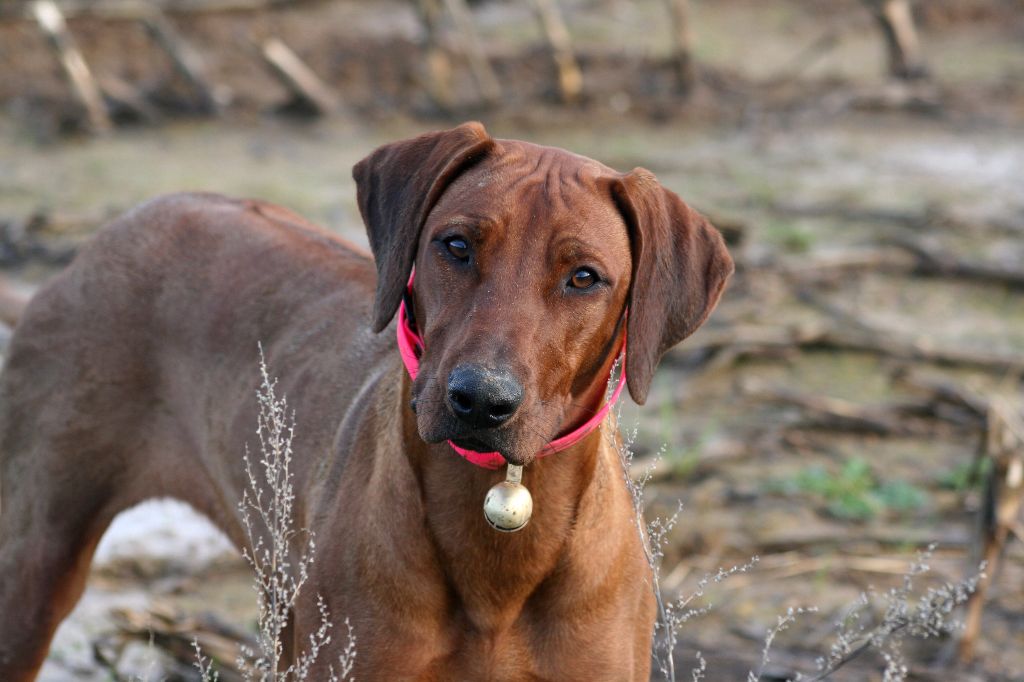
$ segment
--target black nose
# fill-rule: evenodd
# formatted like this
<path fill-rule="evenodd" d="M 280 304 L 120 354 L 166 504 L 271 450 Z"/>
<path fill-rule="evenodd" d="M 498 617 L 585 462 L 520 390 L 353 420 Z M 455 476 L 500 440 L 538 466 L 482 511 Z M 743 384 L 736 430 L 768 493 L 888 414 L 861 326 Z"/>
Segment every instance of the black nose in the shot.
<path fill-rule="evenodd" d="M 464 422 L 474 428 L 489 428 L 498 426 L 510 419 L 523 400 L 523 388 L 507 370 L 490 369 L 474 364 L 463 364 L 454 368 L 448 376 L 448 401 L 453 412 Z"/>

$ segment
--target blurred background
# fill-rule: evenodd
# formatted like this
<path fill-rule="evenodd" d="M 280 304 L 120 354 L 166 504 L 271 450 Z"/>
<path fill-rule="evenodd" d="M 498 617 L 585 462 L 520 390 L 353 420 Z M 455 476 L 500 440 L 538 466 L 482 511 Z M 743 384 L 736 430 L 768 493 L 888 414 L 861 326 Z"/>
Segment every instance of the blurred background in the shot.
<path fill-rule="evenodd" d="M 684 510 L 669 534 L 661 574 L 666 595 L 693 593 L 706 573 L 759 556 L 755 567 L 708 588 L 700 604 L 715 607 L 679 630 L 678 669 L 689 670 L 699 649 L 708 661 L 708 680 L 740 680 L 759 663 L 766 630 L 790 607 L 817 606 L 777 637 L 764 679 L 786 679 L 827 653 L 833 624 L 863 591 L 899 585 L 918 551 L 936 542 L 921 588 L 970 577 L 984 558 L 989 577 L 960 617 L 967 625 L 959 635 L 907 646 L 911 680 L 1024 680 L 1024 546 L 1021 542 L 1024 454 L 1024 4 L 1021 0 L 220 0 L 0 0 L 0 264 L 6 276 L 31 289 L 56 272 L 106 219 L 159 193 L 203 189 L 276 201 L 365 245 L 350 167 L 378 144 L 471 119 L 482 120 L 492 134 L 564 147 L 624 170 L 642 165 L 710 218 L 727 236 L 739 271 L 708 325 L 665 357 L 647 407 L 624 409 L 623 426 L 637 428 L 635 472 L 651 470 L 646 499 L 650 516 Z M 230 663 L 236 643 L 251 631 L 256 606 L 248 568 L 211 527 L 181 504 L 147 503 L 117 519 L 100 548 L 85 598 L 57 635 L 43 680 L 192 679 L 190 641 Z M 879 656 L 866 653 L 831 679 L 881 679 Z"/>

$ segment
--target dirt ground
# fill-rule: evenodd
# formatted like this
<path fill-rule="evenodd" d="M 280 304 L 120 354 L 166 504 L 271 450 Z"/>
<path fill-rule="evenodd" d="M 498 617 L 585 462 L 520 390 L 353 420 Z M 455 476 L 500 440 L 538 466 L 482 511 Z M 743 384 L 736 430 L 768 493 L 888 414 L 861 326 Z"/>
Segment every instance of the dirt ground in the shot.
<path fill-rule="evenodd" d="M 674 93 L 659 2 L 563 2 L 582 54 L 587 94 L 579 108 L 562 107 L 553 98 L 551 72 L 526 8 L 487 2 L 475 10 L 486 44 L 508 89 L 501 108 L 478 109 L 467 74 L 459 72 L 462 106 L 451 116 L 438 112 L 423 92 L 415 15 L 402 4 L 338 2 L 270 14 L 181 19 L 181 25 L 210 58 L 213 77 L 235 94 L 224 119 L 172 116 L 158 125 L 132 125 L 100 139 L 66 134 L 75 111 L 30 25 L 0 23 L 0 103 L 0 259 L 9 275 L 35 285 L 50 275 L 105 218 L 160 192 L 195 189 L 259 197 L 284 204 L 363 244 L 350 167 L 377 144 L 473 116 L 495 134 L 565 147 L 623 170 L 642 165 L 728 231 L 739 268 L 735 279 L 708 325 L 666 357 L 645 408 L 625 407 L 621 423 L 636 432 L 637 469 L 662 452 L 647 492 L 649 517 L 684 508 L 669 538 L 661 576 L 667 594 L 690 594 L 707 572 L 760 557 L 756 566 L 708 589 L 700 604 L 714 607 L 681 630 L 676 665 L 687 680 L 698 650 L 708 660 L 708 680 L 741 680 L 759 664 L 765 633 L 789 607 L 817 606 L 777 638 L 764 680 L 808 673 L 828 649 L 833 623 L 862 591 L 897 586 L 920 549 L 937 543 L 922 589 L 976 573 L 978 520 L 985 503 L 984 486 L 969 476 L 985 419 L 935 395 L 937 382 L 1021 415 L 1024 330 L 1024 266 L 1024 6 L 1009 0 L 931 3 L 922 9 L 922 36 L 934 79 L 909 85 L 887 83 L 879 37 L 857 3 L 693 2 L 702 83 L 688 101 Z M 133 674 L 188 680 L 189 669 L 169 661 L 174 637 L 139 637 L 125 650 L 123 633 L 148 610 L 165 615 L 155 633 L 250 629 L 255 606 L 245 565 L 185 510 L 166 505 L 147 507 L 115 523 L 82 603 L 57 635 L 43 680 L 98 680 Z M 1024 545 L 1012 539 L 989 588 L 976 661 L 960 663 L 951 637 L 906 646 L 913 680 L 1024 680 Z M 285 96 L 247 53 L 249 40 L 280 34 L 342 93 L 348 111 L 326 121 L 296 121 L 269 113 Z M 136 26 L 73 22 L 94 65 L 171 97 L 188 98 Z M 881 680 L 879 657 L 867 653 L 830 679 Z M 808 57 L 808 48 L 831 31 L 838 37 L 819 55 Z"/>

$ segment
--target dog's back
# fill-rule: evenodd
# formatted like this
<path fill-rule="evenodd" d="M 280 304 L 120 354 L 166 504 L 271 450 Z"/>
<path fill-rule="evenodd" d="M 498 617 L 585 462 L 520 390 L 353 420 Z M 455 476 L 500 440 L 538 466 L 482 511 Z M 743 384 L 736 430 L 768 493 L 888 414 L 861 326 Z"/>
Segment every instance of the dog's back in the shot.
<path fill-rule="evenodd" d="M 289 212 L 271 205 L 202 194 L 178 194 L 157 199 L 133 210 L 101 231 L 68 268 L 40 290 L 23 312 L 10 344 L 0 387 L 0 603 L 7 606 L 0 622 L 0 671 L 30 671 L 39 665 L 50 632 L 78 599 L 95 545 L 116 513 L 152 495 L 187 497 L 239 543 L 242 533 L 235 515 L 242 482 L 241 455 L 255 424 L 255 391 L 259 381 L 257 343 L 262 343 L 268 358 L 286 358 L 294 384 L 282 386 L 281 393 L 302 399 L 304 451 L 327 451 L 352 390 L 333 384 L 339 376 L 358 383 L 360 367 L 367 372 L 390 344 L 367 329 L 375 277 L 371 257 Z M 344 373 L 329 372 L 338 362 L 348 366 Z M 215 456 L 214 450 L 239 453 L 237 457 Z"/>

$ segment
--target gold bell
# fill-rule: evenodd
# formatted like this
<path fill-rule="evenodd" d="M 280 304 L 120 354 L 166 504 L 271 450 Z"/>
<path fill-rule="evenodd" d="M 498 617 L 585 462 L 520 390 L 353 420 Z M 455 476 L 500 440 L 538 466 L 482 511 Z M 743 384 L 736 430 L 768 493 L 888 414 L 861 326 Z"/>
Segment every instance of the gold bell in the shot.
<path fill-rule="evenodd" d="M 521 484 L 523 466 L 509 464 L 507 468 L 506 480 L 495 485 L 488 491 L 483 504 L 484 515 L 489 525 L 496 530 L 503 532 L 515 532 L 525 527 L 532 516 L 533 506 L 532 496 L 527 488 Z"/>

